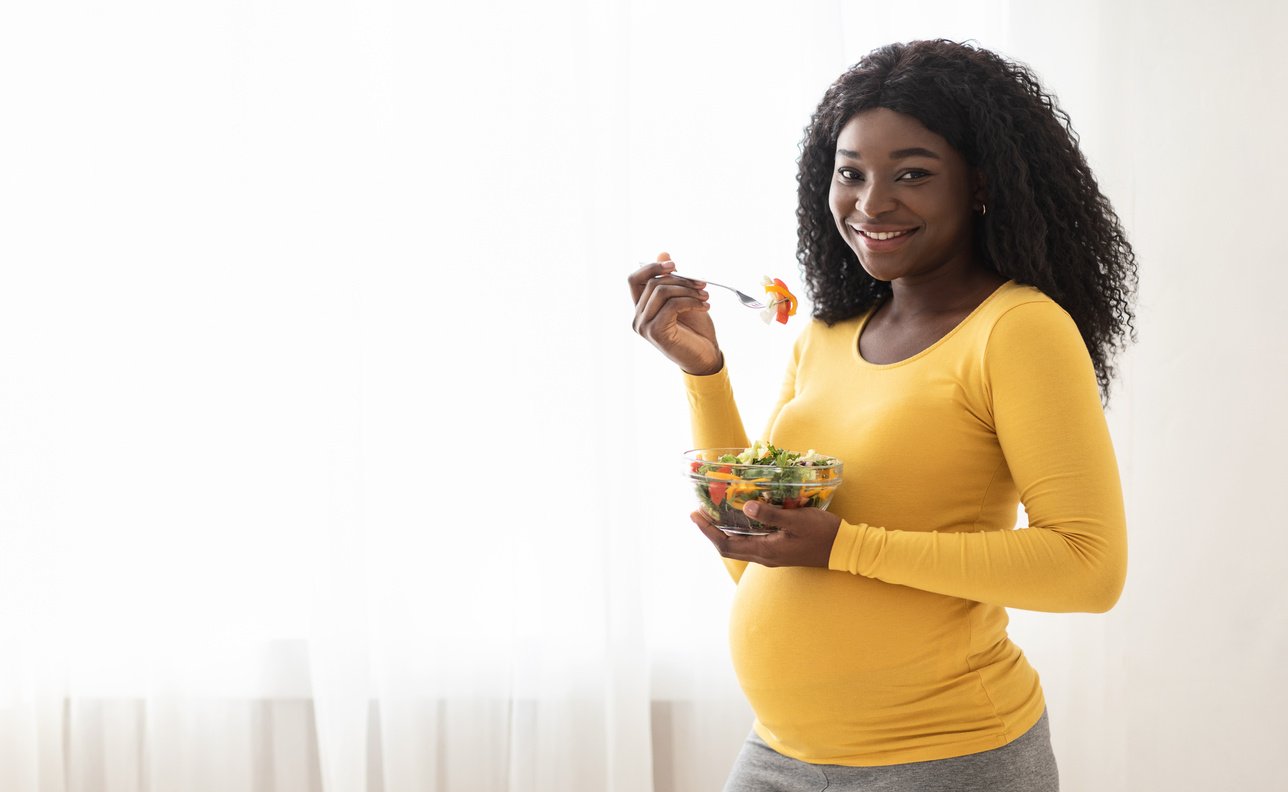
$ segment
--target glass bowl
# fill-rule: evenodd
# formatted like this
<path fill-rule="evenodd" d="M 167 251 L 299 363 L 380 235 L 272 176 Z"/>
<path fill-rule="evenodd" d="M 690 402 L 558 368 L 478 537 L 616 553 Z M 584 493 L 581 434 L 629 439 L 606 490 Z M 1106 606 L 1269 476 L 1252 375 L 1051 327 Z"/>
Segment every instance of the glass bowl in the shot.
<path fill-rule="evenodd" d="M 690 450 L 684 454 L 688 478 L 697 496 L 700 508 L 725 534 L 762 535 L 779 530 L 749 517 L 742 511 L 747 502 L 757 500 L 788 509 L 811 507 L 826 509 L 842 479 L 843 462 L 833 457 L 822 457 L 819 463 L 803 466 L 783 466 L 719 461 L 721 457 L 736 456 L 745 450 L 740 448 L 710 448 Z"/>

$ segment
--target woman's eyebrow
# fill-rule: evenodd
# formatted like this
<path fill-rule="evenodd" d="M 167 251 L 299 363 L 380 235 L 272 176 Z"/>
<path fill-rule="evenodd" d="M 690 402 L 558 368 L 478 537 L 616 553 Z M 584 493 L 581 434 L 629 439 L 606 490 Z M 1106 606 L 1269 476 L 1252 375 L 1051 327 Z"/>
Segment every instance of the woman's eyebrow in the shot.
<path fill-rule="evenodd" d="M 913 147 L 892 151 L 890 157 L 892 160 L 903 159 L 915 156 L 925 157 L 935 159 L 942 159 L 939 155 L 929 149 L 918 147 Z M 858 152 L 846 149 L 838 148 L 835 153 L 840 156 L 844 156 L 851 159 L 861 159 Z"/>
<path fill-rule="evenodd" d="M 891 159 L 903 159 L 916 156 L 925 157 L 935 159 L 940 159 L 939 155 L 933 151 L 922 147 L 912 147 L 893 151 L 891 154 Z"/>

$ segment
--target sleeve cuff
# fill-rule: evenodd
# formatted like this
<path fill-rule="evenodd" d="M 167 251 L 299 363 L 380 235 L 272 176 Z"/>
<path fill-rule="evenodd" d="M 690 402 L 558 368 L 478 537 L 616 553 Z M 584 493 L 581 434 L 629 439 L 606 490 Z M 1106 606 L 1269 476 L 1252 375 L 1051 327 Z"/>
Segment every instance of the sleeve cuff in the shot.
<path fill-rule="evenodd" d="M 732 395 L 732 390 L 727 366 L 723 365 L 720 370 L 710 375 L 695 375 L 681 370 L 686 389 L 691 399 L 695 398 L 708 399 L 714 396 Z"/>
<path fill-rule="evenodd" d="M 852 574 L 872 577 L 879 548 L 873 535 L 876 531 L 866 524 L 851 524 L 842 520 L 832 547 L 828 564 L 830 570 L 848 572 Z"/>
<path fill-rule="evenodd" d="M 695 412 L 701 411 L 703 406 L 715 406 L 725 412 L 730 404 L 734 404 L 733 393 L 733 381 L 729 379 L 729 370 L 722 365 L 719 371 L 702 375 L 681 371 L 684 378 L 684 389 L 689 398 L 689 408 Z"/>

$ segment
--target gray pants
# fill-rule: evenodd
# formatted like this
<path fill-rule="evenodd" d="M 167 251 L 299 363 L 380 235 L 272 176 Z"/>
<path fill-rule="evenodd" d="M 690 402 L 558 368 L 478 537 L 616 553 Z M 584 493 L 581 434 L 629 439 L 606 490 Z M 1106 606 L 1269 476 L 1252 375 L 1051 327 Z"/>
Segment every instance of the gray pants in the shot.
<path fill-rule="evenodd" d="M 781 755 L 768 746 L 753 732 L 745 743 L 726 784 L 724 792 L 904 792 L 1059 792 L 1057 767 L 1051 744 L 1047 714 L 1045 710 L 1038 722 L 1019 738 L 999 748 L 947 759 L 873 767 L 856 767 L 807 763 Z"/>

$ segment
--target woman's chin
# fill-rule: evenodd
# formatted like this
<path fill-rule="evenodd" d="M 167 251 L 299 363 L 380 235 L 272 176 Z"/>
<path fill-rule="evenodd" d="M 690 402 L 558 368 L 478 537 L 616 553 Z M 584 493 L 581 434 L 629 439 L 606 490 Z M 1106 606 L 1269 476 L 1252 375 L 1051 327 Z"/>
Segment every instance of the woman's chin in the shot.
<path fill-rule="evenodd" d="M 861 257 L 859 257 L 859 263 L 862 268 L 869 276 L 878 281 L 885 282 L 890 282 L 899 275 L 892 268 L 884 267 L 877 264 L 866 261 Z"/>

